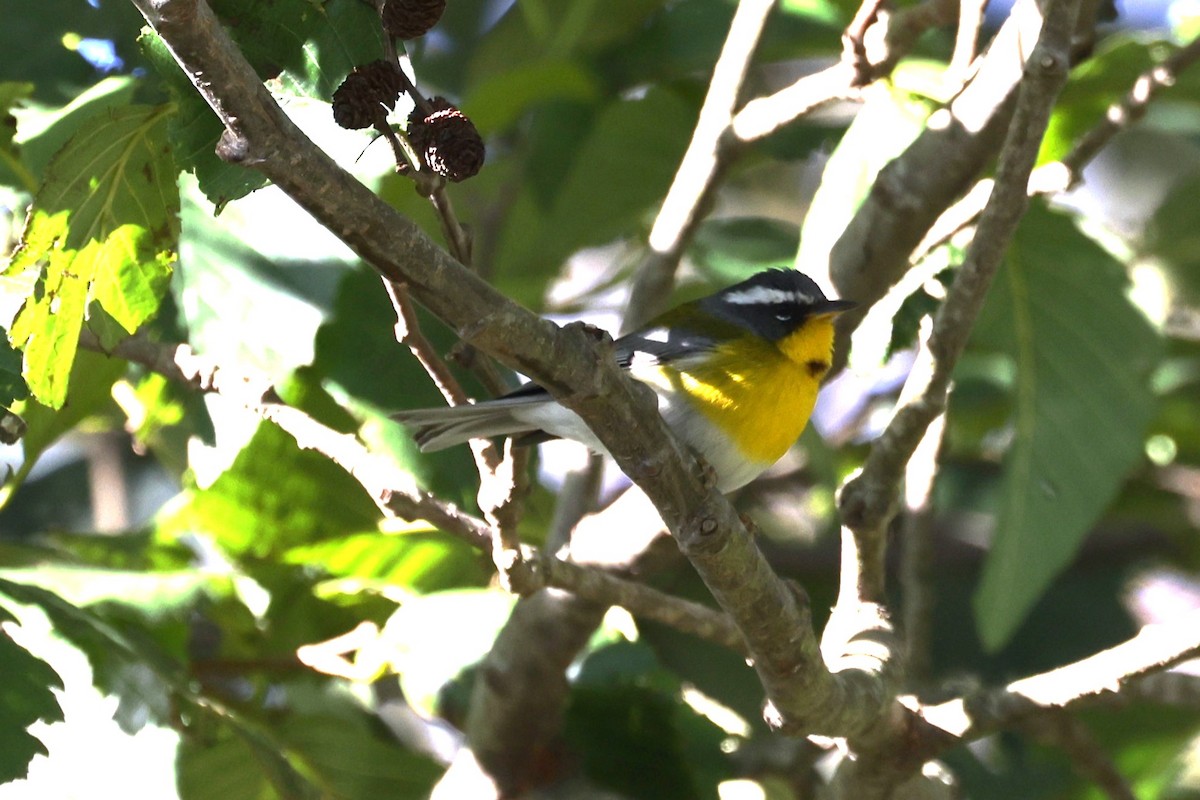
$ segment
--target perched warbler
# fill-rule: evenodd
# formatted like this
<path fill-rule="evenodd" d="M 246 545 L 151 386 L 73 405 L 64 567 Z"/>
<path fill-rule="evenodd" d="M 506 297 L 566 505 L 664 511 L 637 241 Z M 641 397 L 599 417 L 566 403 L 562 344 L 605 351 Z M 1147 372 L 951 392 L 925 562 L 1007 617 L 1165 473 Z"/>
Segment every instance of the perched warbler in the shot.
<path fill-rule="evenodd" d="M 813 280 L 794 270 L 772 269 L 704 298 L 677 306 L 614 343 L 617 362 L 634 378 L 650 386 L 657 395 L 659 411 L 674 434 L 710 464 L 716 473 L 718 489 L 726 493 L 745 485 L 778 460 L 799 437 L 811 415 L 821 380 L 830 367 L 835 315 L 853 306 L 854 302 L 827 299 Z M 578 415 L 557 403 L 543 388 L 531 383 L 502 397 L 469 405 L 404 411 L 392 417 L 410 427 L 422 451 L 436 451 L 475 438 L 514 436 L 517 444 L 533 444 L 556 438 L 577 440 L 602 453 L 604 448 Z"/>

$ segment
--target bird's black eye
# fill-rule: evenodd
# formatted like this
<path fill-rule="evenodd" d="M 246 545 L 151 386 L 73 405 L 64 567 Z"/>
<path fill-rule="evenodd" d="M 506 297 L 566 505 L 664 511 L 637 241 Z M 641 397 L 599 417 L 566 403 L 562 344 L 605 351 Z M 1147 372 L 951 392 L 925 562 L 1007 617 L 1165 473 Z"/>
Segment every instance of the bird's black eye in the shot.
<path fill-rule="evenodd" d="M 793 315 L 790 313 L 784 312 L 774 314 L 776 319 L 781 322 L 787 322 L 793 320 Z"/>

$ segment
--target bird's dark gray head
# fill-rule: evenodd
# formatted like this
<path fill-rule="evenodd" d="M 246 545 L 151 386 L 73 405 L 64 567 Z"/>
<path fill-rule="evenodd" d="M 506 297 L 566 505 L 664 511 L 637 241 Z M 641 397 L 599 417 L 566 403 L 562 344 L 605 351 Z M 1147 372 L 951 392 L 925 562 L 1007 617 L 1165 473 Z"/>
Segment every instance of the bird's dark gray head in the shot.
<path fill-rule="evenodd" d="M 843 311 L 855 305 L 849 301 L 827 299 L 821 290 L 811 278 L 797 271 L 788 269 L 772 269 L 758 273 L 746 280 L 725 289 L 699 302 L 706 312 L 745 328 L 771 341 L 782 339 L 797 329 L 809 318 Z"/>

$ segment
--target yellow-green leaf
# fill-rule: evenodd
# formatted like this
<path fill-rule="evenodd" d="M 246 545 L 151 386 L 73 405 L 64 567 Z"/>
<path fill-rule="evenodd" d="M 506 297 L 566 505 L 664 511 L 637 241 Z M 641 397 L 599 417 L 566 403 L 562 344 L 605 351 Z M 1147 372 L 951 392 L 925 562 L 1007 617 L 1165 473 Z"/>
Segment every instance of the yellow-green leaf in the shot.
<path fill-rule="evenodd" d="M 47 167 L 44 182 L 36 194 L 19 249 L 6 273 L 13 277 L 32 271 L 38 276 L 8 332 L 11 343 L 24 351 L 23 374 L 34 397 L 51 408 L 61 408 L 89 304 L 94 301 L 130 334 L 155 314 L 167 287 L 178 239 L 178 197 L 175 168 L 166 141 L 166 122 L 172 111 L 170 106 L 128 106 L 104 110 L 66 142 Z"/>

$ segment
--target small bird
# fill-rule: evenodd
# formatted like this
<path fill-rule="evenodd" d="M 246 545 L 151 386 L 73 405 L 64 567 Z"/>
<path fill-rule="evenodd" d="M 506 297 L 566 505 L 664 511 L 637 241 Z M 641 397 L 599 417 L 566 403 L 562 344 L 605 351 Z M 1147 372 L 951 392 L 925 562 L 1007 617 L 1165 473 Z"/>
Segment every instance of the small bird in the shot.
<path fill-rule="evenodd" d="M 812 279 L 792 269 L 770 269 L 709 296 L 676 307 L 613 343 L 617 361 L 632 377 L 650 386 L 657 396 L 659 411 L 672 432 L 714 469 L 718 490 L 728 492 L 742 487 L 777 461 L 800 436 L 812 412 L 821 380 L 830 368 L 834 336 L 833 317 L 855 305 L 852 301 L 827 299 Z M 535 444 L 559 437 L 580 441 L 599 453 L 606 451 L 580 417 L 555 401 L 547 391 L 532 382 L 500 398 L 462 406 L 403 411 L 391 417 L 411 428 L 421 451 L 435 451 L 476 438 L 513 436 L 517 445 Z"/>

